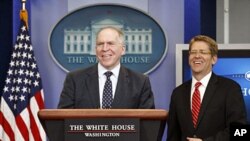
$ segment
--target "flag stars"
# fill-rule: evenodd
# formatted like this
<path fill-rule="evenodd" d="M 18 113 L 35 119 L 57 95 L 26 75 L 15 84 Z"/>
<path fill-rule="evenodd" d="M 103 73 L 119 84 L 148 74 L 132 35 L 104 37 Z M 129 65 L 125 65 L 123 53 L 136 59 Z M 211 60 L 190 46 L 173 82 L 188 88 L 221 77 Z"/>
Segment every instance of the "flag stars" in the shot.
<path fill-rule="evenodd" d="M 30 54 L 28 54 L 28 59 L 32 59 L 32 55 Z"/>
<path fill-rule="evenodd" d="M 6 85 L 7 84 L 11 83 L 11 79 L 9 78 L 8 77 L 5 81 Z"/>
<path fill-rule="evenodd" d="M 16 66 L 19 66 L 19 61 L 14 62 L 16 63 Z"/>
<path fill-rule="evenodd" d="M 33 71 L 29 71 L 31 72 L 29 73 L 30 77 L 34 77 L 34 72 Z"/>
<path fill-rule="evenodd" d="M 23 82 L 26 84 L 28 84 L 28 79 L 26 77 Z"/>
<path fill-rule="evenodd" d="M 14 99 L 13 95 L 11 93 L 8 98 L 10 101 L 13 101 Z"/>
<path fill-rule="evenodd" d="M 13 78 L 13 84 L 17 83 L 16 82 L 16 78 Z"/>
<path fill-rule="evenodd" d="M 8 70 L 7 74 L 8 72 L 8 75 L 13 75 L 13 70 Z"/>
<path fill-rule="evenodd" d="M 15 50 L 19 47 L 18 46 L 16 43 L 14 46 Z"/>
<path fill-rule="evenodd" d="M 30 36 L 27 35 L 25 38 L 27 42 L 28 41 L 30 40 Z"/>
<path fill-rule="evenodd" d="M 33 83 L 35 87 L 39 85 L 39 82 L 35 80 L 35 82 Z"/>
<path fill-rule="evenodd" d="M 29 71 L 27 69 L 25 72 L 26 76 L 30 75 L 29 74 Z"/>
<path fill-rule="evenodd" d="M 24 52 L 22 55 L 23 58 L 27 58 L 27 53 Z"/>
<path fill-rule="evenodd" d="M 20 58 L 21 56 L 21 52 L 17 52 L 17 57 Z"/>
<path fill-rule="evenodd" d="M 23 75 L 24 74 L 24 70 L 22 69 L 21 69 L 18 71 L 19 75 Z"/>
<path fill-rule="evenodd" d="M 18 46 L 19 49 L 22 49 L 23 47 L 22 43 L 19 43 Z"/>
<path fill-rule="evenodd" d="M 40 78 L 40 74 L 38 72 L 36 75 L 37 78 Z"/>
<path fill-rule="evenodd" d="M 14 70 L 14 75 L 16 76 L 18 74 L 18 70 Z"/>
<path fill-rule="evenodd" d="M 32 69 L 35 69 L 36 68 L 36 64 L 34 63 L 31 65 Z"/>
<path fill-rule="evenodd" d="M 13 61 L 11 61 L 10 64 L 11 67 L 15 66 L 15 62 Z"/>
<path fill-rule="evenodd" d="M 15 52 L 13 52 L 12 57 L 12 58 L 16 58 L 17 56 Z"/>
<path fill-rule="evenodd" d="M 24 47 L 25 50 L 28 49 L 28 46 L 25 42 Z"/>
<path fill-rule="evenodd" d="M 29 50 L 32 51 L 33 49 L 32 45 L 30 45 Z"/>
<path fill-rule="evenodd" d="M 26 67 L 30 67 L 30 63 L 28 61 L 26 65 L 28 66 Z"/>
<path fill-rule="evenodd" d="M 24 39 L 24 35 L 22 33 L 19 37 L 20 40 L 23 40 Z"/>
<path fill-rule="evenodd" d="M 16 71 L 15 69 L 14 74 L 17 75 L 18 73 L 17 69 Z"/>
<path fill-rule="evenodd" d="M 8 92 L 9 90 L 9 88 L 5 86 L 4 88 L 4 92 Z"/>
<path fill-rule="evenodd" d="M 18 96 L 16 94 L 14 97 L 15 102 L 16 101 L 18 100 Z"/>
<path fill-rule="evenodd" d="M 28 92 L 27 87 L 23 87 L 22 90 L 23 93 L 27 93 Z"/>
<path fill-rule="evenodd" d="M 15 87 L 12 87 L 11 90 L 12 93 L 15 92 Z"/>
<path fill-rule="evenodd" d="M 16 92 L 20 92 L 20 87 L 18 86 L 16 86 L 15 90 Z"/>
<path fill-rule="evenodd" d="M 22 95 L 19 97 L 21 101 L 25 101 L 25 97 L 26 96 Z"/>
<path fill-rule="evenodd" d="M 25 66 L 25 61 L 21 61 L 20 65 L 23 67 Z"/>
<path fill-rule="evenodd" d="M 24 31 L 26 31 L 26 27 L 24 26 L 22 26 L 21 30 Z"/>
<path fill-rule="evenodd" d="M 17 81 L 18 84 L 21 84 L 22 83 L 22 79 L 20 78 L 18 78 Z"/>

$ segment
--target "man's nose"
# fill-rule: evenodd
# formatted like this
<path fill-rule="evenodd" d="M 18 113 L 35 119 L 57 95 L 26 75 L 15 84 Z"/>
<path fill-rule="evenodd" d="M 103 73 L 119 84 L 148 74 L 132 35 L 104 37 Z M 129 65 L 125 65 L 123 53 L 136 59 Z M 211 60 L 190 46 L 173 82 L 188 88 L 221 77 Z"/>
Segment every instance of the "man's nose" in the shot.
<path fill-rule="evenodd" d="M 109 50 L 109 46 L 110 48 L 109 44 L 105 43 L 103 45 L 103 50 Z"/>

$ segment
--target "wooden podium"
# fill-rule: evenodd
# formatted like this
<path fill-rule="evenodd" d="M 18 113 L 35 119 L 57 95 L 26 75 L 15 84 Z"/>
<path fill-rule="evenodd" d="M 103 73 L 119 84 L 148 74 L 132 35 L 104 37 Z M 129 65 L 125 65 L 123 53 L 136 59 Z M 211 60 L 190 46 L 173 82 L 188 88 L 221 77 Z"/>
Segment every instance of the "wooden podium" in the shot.
<path fill-rule="evenodd" d="M 115 128 L 118 135 L 123 136 L 127 136 L 119 134 L 126 134 L 129 136 L 138 136 L 138 141 L 161 141 L 165 127 L 168 113 L 164 110 L 154 109 L 44 109 L 39 111 L 38 115 L 40 119 L 50 141 L 64 141 L 68 140 L 72 141 L 79 140 L 85 140 L 80 138 L 85 134 L 103 135 L 107 135 L 107 132 L 112 132 Z M 87 139 L 90 141 L 124 141 L 122 140 L 136 141 L 137 139 L 130 138 L 124 139 L 124 137 L 112 137 L 102 138 L 98 137 L 96 138 L 92 137 Z M 85 125 L 84 126 L 85 122 L 93 123 L 94 120 L 95 127 L 94 130 L 89 131 L 84 129 Z M 112 126 L 112 130 L 110 129 L 109 125 L 105 125 L 106 119 Z M 97 129 L 97 124 L 101 124 L 103 129 Z M 70 137 L 66 137 L 68 133 L 72 133 Z M 135 121 L 137 125 L 131 125 Z M 120 122 L 125 124 L 119 126 Z M 104 132 L 102 134 L 96 132 Z M 117 129 L 124 129 L 119 131 Z M 74 137 L 78 135 L 75 140 Z M 98 122 L 102 119 L 101 123 Z M 112 133 L 112 135 L 117 135 L 113 133 Z M 115 121 L 116 123 L 111 123 Z M 112 125 L 114 124 L 119 124 L 117 125 Z M 78 126 L 78 122 L 80 122 Z M 125 127 L 121 128 L 118 127 Z"/>

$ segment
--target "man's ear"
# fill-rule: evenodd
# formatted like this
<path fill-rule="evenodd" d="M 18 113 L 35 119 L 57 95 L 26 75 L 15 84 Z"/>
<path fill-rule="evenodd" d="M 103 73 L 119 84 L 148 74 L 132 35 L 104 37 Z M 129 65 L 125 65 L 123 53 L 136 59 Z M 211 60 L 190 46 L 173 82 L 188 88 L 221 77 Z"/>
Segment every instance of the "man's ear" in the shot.
<path fill-rule="evenodd" d="M 217 55 L 215 56 L 213 56 L 212 59 L 212 63 L 213 65 L 216 64 L 216 63 L 218 59 Z"/>

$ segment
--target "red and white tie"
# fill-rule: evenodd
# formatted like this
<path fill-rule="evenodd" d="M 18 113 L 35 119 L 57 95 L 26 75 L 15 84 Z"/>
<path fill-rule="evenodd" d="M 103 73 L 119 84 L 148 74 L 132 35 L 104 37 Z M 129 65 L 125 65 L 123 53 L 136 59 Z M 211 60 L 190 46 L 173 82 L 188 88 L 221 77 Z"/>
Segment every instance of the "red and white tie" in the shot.
<path fill-rule="evenodd" d="M 202 86 L 202 83 L 201 82 L 198 82 L 195 84 L 195 88 L 192 99 L 192 115 L 194 128 L 198 127 L 197 126 L 197 122 L 200 109 L 201 101 L 200 97 L 200 93 L 199 89 L 198 89 L 201 84 Z"/>

